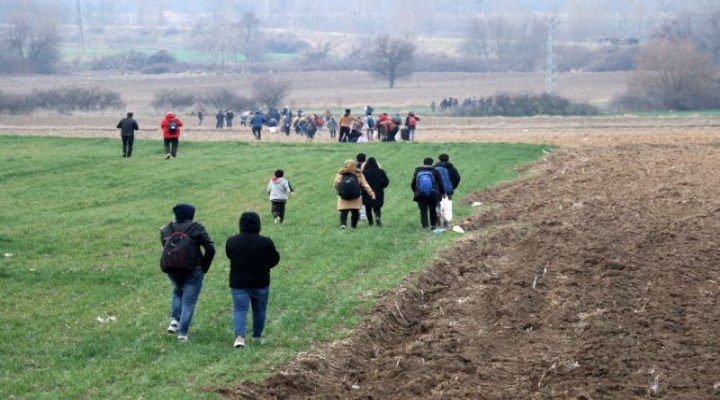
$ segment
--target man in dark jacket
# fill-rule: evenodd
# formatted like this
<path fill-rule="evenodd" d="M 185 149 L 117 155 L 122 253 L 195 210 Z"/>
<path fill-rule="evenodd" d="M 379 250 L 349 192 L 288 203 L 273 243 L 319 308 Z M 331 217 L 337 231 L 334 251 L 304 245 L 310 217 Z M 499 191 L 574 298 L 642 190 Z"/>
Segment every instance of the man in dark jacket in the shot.
<path fill-rule="evenodd" d="M 188 274 L 167 274 L 173 286 L 171 301 L 171 321 L 167 331 L 173 334 L 177 333 L 179 341 L 187 341 L 189 328 L 193 317 L 195 306 L 201 291 L 204 275 L 208 272 L 216 251 L 212 240 L 203 225 L 194 221 L 195 207 L 189 204 L 178 204 L 172 209 L 176 220 L 161 228 L 160 236 L 163 246 L 174 232 L 186 232 L 196 245 L 196 258 L 194 271 Z M 199 251 L 201 246 L 205 252 Z"/>
<path fill-rule="evenodd" d="M 417 202 L 420 210 L 421 224 L 424 229 L 429 228 L 434 230 L 437 226 L 437 208 L 438 202 L 443 194 L 439 184 L 441 178 L 433 166 L 433 158 L 425 158 L 422 165 L 415 170 L 411 184 L 411 188 L 414 194 L 413 200 Z M 419 179 L 420 175 L 431 178 L 430 186 L 426 192 L 421 188 L 423 179 Z"/>
<path fill-rule="evenodd" d="M 121 130 L 121 135 L 123 150 L 123 157 L 131 157 L 133 147 L 134 139 L 134 135 L 135 131 L 139 130 L 138 124 L 133 118 L 133 112 L 128 112 L 126 117 L 119 121 L 116 127 Z"/>
<path fill-rule="evenodd" d="M 435 165 L 435 167 L 441 166 L 446 168 L 448 170 L 450 179 L 453 189 L 453 194 L 459 185 L 461 178 L 459 172 L 453 164 L 449 160 L 449 155 L 443 153 L 438 156 L 439 161 Z M 446 193 L 446 196 L 452 201 L 452 193 Z"/>
<path fill-rule="evenodd" d="M 234 344 L 235 349 L 245 347 L 246 325 L 246 317 L 249 305 L 252 309 L 253 329 L 253 342 L 261 343 L 266 317 L 266 313 L 269 296 L 270 280 L 270 269 L 276 266 L 280 260 L 280 256 L 273 242 L 270 238 L 260 235 L 261 223 L 259 215 L 254 212 L 244 212 L 239 219 L 240 234 L 229 237 L 226 242 L 226 254 L 230 262 L 229 284 L 234 303 L 233 314 L 233 321 L 236 338 Z"/>

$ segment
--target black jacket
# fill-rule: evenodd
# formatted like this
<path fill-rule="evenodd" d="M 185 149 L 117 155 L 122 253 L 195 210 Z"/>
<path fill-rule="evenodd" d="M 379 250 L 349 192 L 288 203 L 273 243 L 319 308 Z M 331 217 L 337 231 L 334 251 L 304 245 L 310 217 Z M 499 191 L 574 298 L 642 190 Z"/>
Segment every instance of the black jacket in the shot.
<path fill-rule="evenodd" d="M 197 259 L 194 265 L 201 266 L 204 272 L 208 272 L 216 252 L 214 244 L 205 228 L 202 224 L 189 220 L 173 222 L 161 228 L 160 235 L 161 242 L 164 247 L 166 238 L 175 232 L 181 231 L 186 232 L 190 231 L 190 236 L 194 241 L 197 247 Z M 201 246 L 205 252 L 199 251 Z"/>
<path fill-rule="evenodd" d="M 386 174 L 385 171 L 378 166 L 377 162 L 372 162 L 375 160 L 366 161 L 362 171 L 365 178 L 375 194 L 375 199 L 373 202 L 367 192 L 363 191 L 362 196 L 363 200 L 363 204 L 369 204 L 378 207 L 382 207 L 384 203 L 384 190 L 389 184 L 389 179 Z"/>
<path fill-rule="evenodd" d="M 139 129 L 137 121 L 130 117 L 126 117 L 119 121 L 116 127 L 121 129 L 121 136 L 133 136 L 135 131 Z"/>
<path fill-rule="evenodd" d="M 254 212 L 245 212 L 240 219 L 240 234 L 228 238 L 226 242 L 226 254 L 230 262 L 229 287 L 234 288 L 262 288 L 270 285 L 270 269 L 276 266 L 280 260 L 280 256 L 273 242 L 270 238 L 260 235 L 260 217 Z"/>

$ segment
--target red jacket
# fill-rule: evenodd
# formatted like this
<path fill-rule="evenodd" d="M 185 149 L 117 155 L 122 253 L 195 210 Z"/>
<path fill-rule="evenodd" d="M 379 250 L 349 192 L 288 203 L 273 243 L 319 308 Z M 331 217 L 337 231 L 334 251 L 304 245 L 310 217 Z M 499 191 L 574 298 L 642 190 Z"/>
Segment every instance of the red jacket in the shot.
<path fill-rule="evenodd" d="M 176 138 L 180 137 L 180 129 L 183 125 L 182 121 L 175 117 L 174 113 L 168 112 L 165 117 L 161 122 L 161 128 L 163 132 L 163 138 L 169 139 Z M 169 126 L 171 121 L 176 121 L 177 129 L 175 134 L 171 134 L 169 131 Z"/>

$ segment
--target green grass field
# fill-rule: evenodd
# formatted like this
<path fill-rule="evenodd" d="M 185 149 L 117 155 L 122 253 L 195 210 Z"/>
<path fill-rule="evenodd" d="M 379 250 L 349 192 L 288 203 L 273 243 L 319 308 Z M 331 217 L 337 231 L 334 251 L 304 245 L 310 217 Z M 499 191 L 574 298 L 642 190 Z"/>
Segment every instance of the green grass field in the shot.
<path fill-rule="evenodd" d="M 254 143 L 181 142 L 178 160 L 164 161 L 160 141 L 137 141 L 132 159 L 122 159 L 119 139 L 76 139 L 0 136 L 0 210 L 0 282 L 3 297 L 0 301 L 0 399 L 149 398 L 215 398 L 212 388 L 228 386 L 248 379 L 256 380 L 282 366 L 290 357 L 318 343 L 341 338 L 371 309 L 384 289 L 396 287 L 408 273 L 422 269 L 439 250 L 462 236 L 452 231 L 436 237 L 422 231 L 409 184 L 414 169 L 424 157 L 447 152 L 463 176 L 459 192 L 455 198 L 455 216 L 459 219 L 475 211 L 462 200 L 469 193 L 517 176 L 513 168 L 540 158 L 547 147 L 516 144 L 430 144 L 376 143 L 367 145 Z M 228 262 L 224 254 L 224 239 L 238 231 L 238 216 L 247 209 L 261 213 L 264 234 L 274 239 L 283 260 L 273 272 L 265 346 L 232 349 L 231 297 L 227 285 Z M 164 332 L 168 324 L 170 283 L 158 268 L 160 247 L 159 228 L 172 219 L 171 207 L 178 202 L 190 202 L 197 207 L 196 219 L 206 225 L 219 251 L 205 281 L 187 344 Z M 340 231 L 332 182 L 337 168 L 361 151 L 376 157 L 391 178 L 383 214 L 383 229 L 362 224 L 357 231 Z M 273 225 L 264 189 L 274 169 L 283 168 L 298 194 L 289 199 L 285 224 Z"/>

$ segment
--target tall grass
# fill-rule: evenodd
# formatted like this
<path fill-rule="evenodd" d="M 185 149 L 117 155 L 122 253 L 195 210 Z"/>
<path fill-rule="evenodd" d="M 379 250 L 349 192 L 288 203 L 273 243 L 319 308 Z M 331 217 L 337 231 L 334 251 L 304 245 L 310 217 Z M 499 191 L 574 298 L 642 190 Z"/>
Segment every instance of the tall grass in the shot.
<path fill-rule="evenodd" d="M 132 159 L 122 159 L 119 140 L 39 138 L 0 136 L 0 288 L 0 398 L 214 398 L 210 389 L 264 376 L 295 354 L 318 343 L 343 337 L 368 311 L 384 290 L 396 286 L 404 276 L 425 266 L 439 248 L 449 245 L 459 234 L 429 235 L 420 229 L 418 212 L 408 185 L 414 169 L 424 157 L 447 152 L 462 174 L 462 183 L 454 205 L 458 219 L 473 211 L 462 199 L 468 193 L 516 176 L 512 168 L 541 157 L 542 146 L 503 144 L 373 144 L 369 145 L 181 142 L 178 159 L 164 161 L 160 141 L 138 141 Z M 232 348 L 231 298 L 227 286 L 228 261 L 224 255 L 224 239 L 238 231 L 238 216 L 244 210 L 258 210 L 264 223 L 262 233 L 274 239 L 283 259 L 272 275 L 266 345 L 237 350 Z M 197 205 L 196 219 L 204 224 L 217 244 L 218 254 L 205 281 L 187 344 L 164 332 L 168 324 L 170 283 L 159 269 L 159 227 L 172 219 L 171 208 L 178 201 Z M 332 179 L 343 161 L 362 151 L 377 158 L 390 176 L 382 228 L 363 225 L 355 232 L 339 230 Z M 286 224 L 271 224 L 270 205 L 264 191 L 273 169 L 282 168 L 298 193 L 288 202 Z"/>

